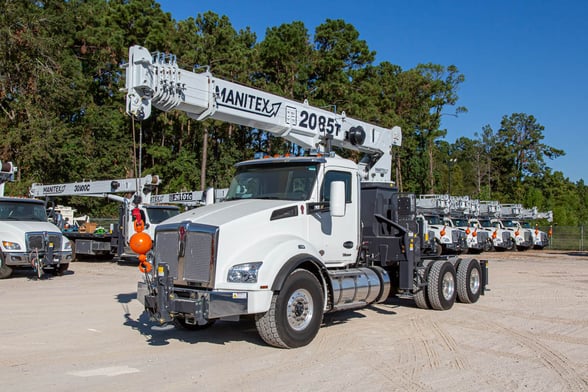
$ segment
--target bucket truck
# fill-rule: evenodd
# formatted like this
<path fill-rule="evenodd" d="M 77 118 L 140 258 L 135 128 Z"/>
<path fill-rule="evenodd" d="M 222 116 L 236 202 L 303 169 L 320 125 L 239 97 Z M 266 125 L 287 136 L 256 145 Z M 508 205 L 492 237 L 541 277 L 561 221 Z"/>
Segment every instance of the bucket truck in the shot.
<path fill-rule="evenodd" d="M 385 301 L 391 294 L 414 299 L 418 307 L 445 310 L 452 307 L 456 299 L 468 303 L 476 302 L 486 286 L 486 263 L 475 259 L 439 257 L 426 258 L 421 254 L 415 195 L 399 193 L 391 182 L 391 149 L 401 144 L 401 130 L 397 127 L 387 129 L 309 105 L 284 98 L 215 77 L 209 72 L 197 73 L 180 69 L 172 55 L 152 54 L 144 47 L 134 46 L 129 49 L 129 62 L 126 66 L 127 112 L 136 119 L 148 118 L 153 106 L 163 111 L 180 110 L 197 120 L 215 119 L 264 130 L 294 143 L 308 151 L 318 149 L 318 155 L 256 159 L 239 163 L 224 201 L 190 210 L 173 217 L 157 227 L 154 239 L 153 268 L 146 268 L 144 279 L 138 283 L 137 298 L 156 322 L 191 329 L 202 329 L 220 319 L 237 320 L 242 316 L 254 317 L 258 333 L 268 345 L 292 349 L 309 344 L 318 332 L 325 312 L 357 308 Z M 359 163 L 339 157 L 332 151 L 331 146 L 357 151 L 364 154 Z"/>
<path fill-rule="evenodd" d="M 15 269 L 36 269 L 39 277 L 42 277 L 43 270 L 47 269 L 57 275 L 63 274 L 68 268 L 72 257 L 70 242 L 67 238 L 63 236 L 58 227 L 48 221 L 44 202 L 39 200 L 24 198 L 4 197 L 4 182 L 13 181 L 17 169 L 12 163 L 0 162 L 0 280 L 10 277 Z"/>
<path fill-rule="evenodd" d="M 118 223 L 107 229 L 96 231 L 94 226 L 87 223 L 78 230 L 73 230 L 63 227 L 63 232 L 72 242 L 74 256 L 111 256 L 117 259 L 135 259 L 136 255 L 129 248 L 129 239 L 135 232 L 132 213 L 134 208 L 138 208 L 145 222 L 145 230 L 149 235 L 154 235 L 156 226 L 166 219 L 179 213 L 179 208 L 175 206 L 150 204 L 151 195 L 161 181 L 157 176 L 148 175 L 142 178 L 136 178 L 80 182 L 48 185 L 40 184 L 31 184 L 30 195 L 34 197 L 43 197 L 51 199 L 58 197 L 71 196 L 103 197 L 120 203 Z M 132 195 L 131 198 L 121 196 L 116 193 Z"/>

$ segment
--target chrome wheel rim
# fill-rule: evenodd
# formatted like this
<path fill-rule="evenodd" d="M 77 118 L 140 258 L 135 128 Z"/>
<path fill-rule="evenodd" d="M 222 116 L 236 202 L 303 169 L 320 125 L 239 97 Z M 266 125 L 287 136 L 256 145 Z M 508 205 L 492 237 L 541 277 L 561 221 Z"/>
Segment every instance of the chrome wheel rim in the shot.
<path fill-rule="evenodd" d="M 453 296 L 455 291 L 455 282 L 453 274 L 450 272 L 448 272 L 444 274 L 442 281 L 442 290 L 443 296 L 446 300 L 450 300 Z"/>
<path fill-rule="evenodd" d="M 287 318 L 289 326 L 296 331 L 304 330 L 310 323 L 314 312 L 313 300 L 309 291 L 305 289 L 298 289 L 291 294 L 287 304 Z"/>
<path fill-rule="evenodd" d="M 477 293 L 480 287 L 480 274 L 478 270 L 479 269 L 472 269 L 470 277 L 470 281 L 469 285 L 470 287 L 470 291 L 473 293 Z"/>

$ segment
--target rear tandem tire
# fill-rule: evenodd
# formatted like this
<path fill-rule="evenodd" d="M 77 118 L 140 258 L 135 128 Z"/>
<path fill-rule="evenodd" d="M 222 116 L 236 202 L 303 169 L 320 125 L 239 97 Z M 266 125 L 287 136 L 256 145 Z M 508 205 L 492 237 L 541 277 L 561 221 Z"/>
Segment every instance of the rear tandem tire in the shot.
<path fill-rule="evenodd" d="M 481 293 L 481 284 L 482 286 L 481 277 L 482 277 L 480 263 L 475 259 L 465 259 L 460 261 L 457 270 L 457 290 L 459 301 L 463 303 L 468 303 L 468 304 L 477 302 Z"/>
<path fill-rule="evenodd" d="M 427 288 L 423 287 L 413 295 L 413 298 L 418 308 L 425 309 L 430 309 L 430 307 L 427 301 Z"/>
<path fill-rule="evenodd" d="M 456 275 L 454 266 L 451 262 L 442 260 L 436 260 L 433 264 L 429 272 L 428 277 L 427 295 L 432 309 L 439 310 L 449 310 L 453 305 L 457 296 L 456 287 Z"/>
<path fill-rule="evenodd" d="M 261 338 L 269 345 L 282 348 L 295 348 L 307 345 L 314 339 L 322 323 L 324 304 L 322 288 L 317 278 L 309 270 L 297 269 L 290 274 L 279 293 L 273 295 L 270 308 L 267 312 L 256 315 L 256 327 Z"/>

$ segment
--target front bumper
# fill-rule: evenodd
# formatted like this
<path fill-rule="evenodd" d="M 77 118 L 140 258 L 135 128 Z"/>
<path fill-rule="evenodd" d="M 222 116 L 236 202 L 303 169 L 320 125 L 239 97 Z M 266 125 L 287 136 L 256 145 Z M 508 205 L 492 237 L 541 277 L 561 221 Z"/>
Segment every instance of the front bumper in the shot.
<path fill-rule="evenodd" d="M 179 317 L 192 323 L 201 325 L 212 319 L 249 314 L 248 302 L 249 298 L 249 293 L 245 291 L 220 291 L 196 289 L 184 287 L 174 287 L 172 279 L 165 272 L 162 276 L 155 276 L 152 282 L 139 282 L 137 289 L 137 298 L 144 306 L 152 318 L 162 324 L 171 322 L 174 318 Z"/>
<path fill-rule="evenodd" d="M 31 262 L 35 254 L 31 252 L 4 252 L 6 266 L 17 267 L 31 266 Z M 61 264 L 67 264 L 71 262 L 72 256 L 71 251 L 60 251 L 58 252 L 52 252 L 52 254 L 41 252 L 39 253 L 39 257 L 43 259 L 44 266 L 57 266 Z"/>

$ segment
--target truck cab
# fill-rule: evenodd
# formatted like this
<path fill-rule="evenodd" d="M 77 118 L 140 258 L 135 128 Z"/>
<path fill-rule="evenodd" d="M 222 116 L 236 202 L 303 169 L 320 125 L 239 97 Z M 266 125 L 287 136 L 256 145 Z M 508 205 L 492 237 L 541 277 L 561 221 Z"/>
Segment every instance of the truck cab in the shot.
<path fill-rule="evenodd" d="M 482 229 L 481 228 L 478 221 L 474 219 L 460 218 L 449 219 L 455 227 L 465 233 L 467 245 L 467 252 L 473 254 L 478 254 L 484 251 L 488 251 L 491 247 L 488 232 Z"/>
<path fill-rule="evenodd" d="M 531 229 L 523 227 L 518 220 L 508 219 L 502 218 L 501 222 L 505 229 L 509 231 L 511 234 L 517 250 L 522 251 L 530 249 L 533 245 L 533 234 Z"/>
<path fill-rule="evenodd" d="M 445 220 L 442 216 L 434 214 L 423 214 L 423 215 L 427 223 L 428 229 L 433 230 L 437 244 L 437 255 L 446 254 L 458 254 L 467 251 L 467 241 L 465 233 L 461 231 L 456 227 L 454 227 L 451 221 Z"/>
<path fill-rule="evenodd" d="M 32 199 L 0 197 L 0 278 L 6 278 L 10 277 L 14 269 L 27 268 L 32 268 L 31 262 L 34 257 L 39 257 L 43 259 L 43 265 L 57 274 L 62 274 L 67 270 L 72 257 L 70 240 L 63 236 L 59 228 L 48 221 L 44 201 Z"/>
<path fill-rule="evenodd" d="M 489 236 L 492 242 L 493 249 L 497 251 L 513 250 L 515 246 L 512 233 L 504 228 L 500 220 L 487 218 L 485 219 L 479 219 L 478 221 L 480 225 L 485 231 L 489 233 Z"/>

